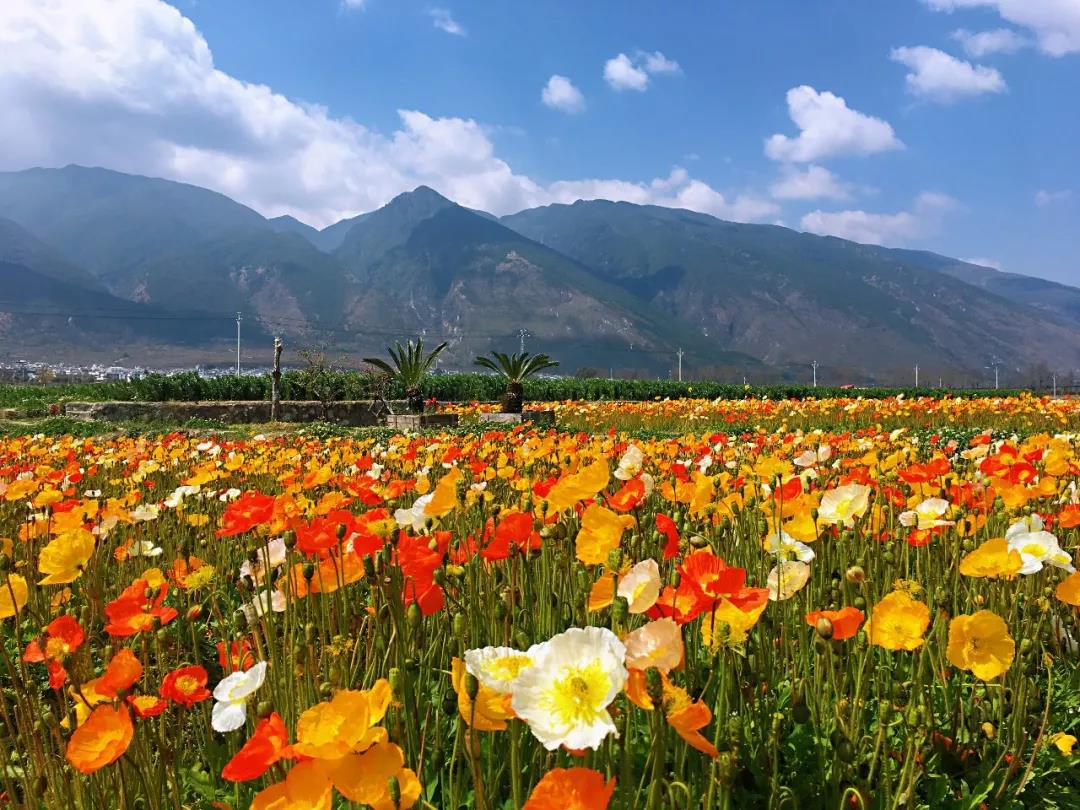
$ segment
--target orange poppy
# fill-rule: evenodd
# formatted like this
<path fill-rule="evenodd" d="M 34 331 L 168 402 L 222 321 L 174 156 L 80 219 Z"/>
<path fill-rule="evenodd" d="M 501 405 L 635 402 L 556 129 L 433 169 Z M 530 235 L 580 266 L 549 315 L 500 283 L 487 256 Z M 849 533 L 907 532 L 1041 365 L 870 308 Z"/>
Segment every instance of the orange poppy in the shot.
<path fill-rule="evenodd" d="M 605 782 L 603 775 L 597 771 L 582 767 L 567 768 L 557 768 L 547 772 L 533 790 L 524 806 L 524 810 L 605 810 L 609 805 L 615 786 L 614 778 Z"/>
<path fill-rule="evenodd" d="M 812 627 L 817 627 L 819 622 L 824 619 L 830 623 L 832 632 L 831 639 L 844 640 L 854 637 L 865 618 L 865 614 L 856 608 L 848 606 L 837 611 L 821 610 L 808 612 L 805 617 L 806 623 Z"/>
<path fill-rule="evenodd" d="M 66 749 L 66 759 L 82 774 L 91 774 L 116 761 L 125 753 L 133 738 L 134 730 L 129 710 L 126 706 L 115 708 L 110 705 L 101 705 L 94 708 L 89 717 L 71 736 Z"/>

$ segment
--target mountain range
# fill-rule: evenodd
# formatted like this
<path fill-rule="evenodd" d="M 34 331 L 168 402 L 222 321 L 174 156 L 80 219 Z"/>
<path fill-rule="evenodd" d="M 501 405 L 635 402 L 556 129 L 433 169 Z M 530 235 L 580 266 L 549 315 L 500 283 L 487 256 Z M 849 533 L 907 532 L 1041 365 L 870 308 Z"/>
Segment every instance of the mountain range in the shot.
<path fill-rule="evenodd" d="M 429 342 L 449 341 L 443 364 L 466 369 L 478 352 L 516 349 L 521 341 L 560 360 L 568 373 L 581 367 L 651 375 L 672 373 L 680 347 L 686 373 L 756 380 L 805 377 L 812 360 L 831 370 L 837 381 L 882 380 L 920 365 L 927 375 L 948 375 L 955 383 L 985 378 L 988 365 L 1016 371 L 1040 366 L 1062 372 L 1080 368 L 1080 289 L 925 252 L 884 248 L 767 225 L 739 224 L 686 210 L 594 200 L 531 209 L 500 218 L 460 206 L 425 186 L 397 196 L 383 207 L 318 230 L 288 215 L 269 219 L 221 194 L 190 185 L 96 168 L 72 167 L 0 173 L 0 277 L 5 283 L 0 310 L 0 358 L 105 360 L 184 365 L 194 362 L 231 362 L 235 351 L 236 312 L 242 312 L 245 361 L 266 361 L 273 335 L 282 335 L 290 349 L 324 348 L 333 356 L 355 358 L 379 351 L 395 340 L 423 334 Z"/>

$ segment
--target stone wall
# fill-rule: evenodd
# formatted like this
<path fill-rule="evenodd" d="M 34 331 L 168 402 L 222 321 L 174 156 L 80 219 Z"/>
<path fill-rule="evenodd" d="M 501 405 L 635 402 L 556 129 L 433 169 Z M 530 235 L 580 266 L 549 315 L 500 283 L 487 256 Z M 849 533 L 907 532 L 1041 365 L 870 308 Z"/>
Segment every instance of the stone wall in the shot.
<path fill-rule="evenodd" d="M 270 401 L 166 402 L 115 402 L 67 402 L 64 407 L 65 415 L 75 419 L 85 420 L 183 423 L 191 419 L 204 419 L 230 424 L 266 423 L 270 421 Z M 385 412 L 385 406 L 368 401 L 344 401 L 331 403 L 325 406 L 318 401 L 281 401 L 281 421 L 289 423 L 328 422 L 351 426 L 377 426 Z M 395 411 L 404 411 L 406 407 L 404 402 L 391 404 Z"/>

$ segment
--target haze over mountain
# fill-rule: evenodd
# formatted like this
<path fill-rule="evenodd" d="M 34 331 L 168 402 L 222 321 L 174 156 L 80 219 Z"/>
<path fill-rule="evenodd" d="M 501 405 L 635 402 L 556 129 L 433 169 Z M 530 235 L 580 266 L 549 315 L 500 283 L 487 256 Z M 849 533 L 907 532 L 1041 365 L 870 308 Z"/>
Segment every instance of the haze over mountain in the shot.
<path fill-rule="evenodd" d="M 228 362 L 236 310 L 244 313 L 248 355 L 266 357 L 271 334 L 282 334 L 291 348 L 326 345 L 332 353 L 363 356 L 396 339 L 425 334 L 429 341 L 449 340 L 446 365 L 466 368 L 478 352 L 515 349 L 525 329 L 529 348 L 554 354 L 569 372 L 580 366 L 667 374 L 681 346 L 686 370 L 773 377 L 815 360 L 864 379 L 917 363 L 940 372 L 980 372 L 992 362 L 1017 370 L 1041 364 L 1063 371 L 1080 367 L 1080 289 L 993 270 L 931 253 L 889 249 L 770 226 L 737 224 L 681 209 L 595 201 L 531 209 L 500 219 L 459 206 L 426 186 L 398 196 L 382 208 L 317 230 L 291 217 L 266 218 L 249 208 L 201 187 L 104 170 L 71 166 L 0 174 L 0 269 L 6 281 L 4 355 L 47 359 L 51 351 L 69 357 L 101 346 L 131 353 L 134 346 L 167 359 L 171 346 L 184 344 L 183 364 L 201 350 L 207 361 Z M 32 312 L 72 316 L 79 329 L 15 328 Z"/>

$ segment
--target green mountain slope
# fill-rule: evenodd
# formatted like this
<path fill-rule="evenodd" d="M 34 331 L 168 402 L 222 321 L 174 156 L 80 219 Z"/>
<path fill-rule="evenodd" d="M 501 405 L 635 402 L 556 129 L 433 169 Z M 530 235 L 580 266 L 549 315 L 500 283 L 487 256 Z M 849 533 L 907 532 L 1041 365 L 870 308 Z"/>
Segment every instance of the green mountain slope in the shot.
<path fill-rule="evenodd" d="M 482 215 L 456 205 L 430 189 L 424 187 L 400 196 L 353 227 L 335 254 L 347 270 L 356 290 L 348 316 L 350 325 L 381 324 L 388 332 L 407 334 L 427 332 L 434 337 L 451 339 L 453 358 L 466 361 L 489 348 L 514 348 L 521 328 L 531 333 L 530 346 L 560 356 L 569 364 L 627 367 L 667 371 L 679 345 L 703 362 L 708 358 L 715 364 L 757 369 L 760 365 L 750 357 L 721 350 L 620 287 L 596 277 L 580 264 Z"/>
<path fill-rule="evenodd" d="M 1065 368 L 1080 366 L 1080 330 L 1048 319 L 1040 313 L 910 260 L 903 252 L 802 233 L 776 226 L 736 224 L 684 210 L 597 201 L 532 209 L 502 219 L 506 225 L 581 262 L 602 278 L 613 282 L 714 339 L 726 349 L 748 353 L 774 364 L 821 362 L 840 367 L 884 372 L 918 363 L 937 370 L 980 369 L 996 359 L 1017 369 L 1043 361 Z"/>
<path fill-rule="evenodd" d="M 0 217 L 13 220 L 93 274 L 105 278 L 168 252 L 182 250 L 192 243 L 214 238 L 242 228 L 271 230 L 263 216 L 221 194 L 190 185 L 94 168 L 71 166 L 60 169 L 36 169 L 0 174 Z"/>

